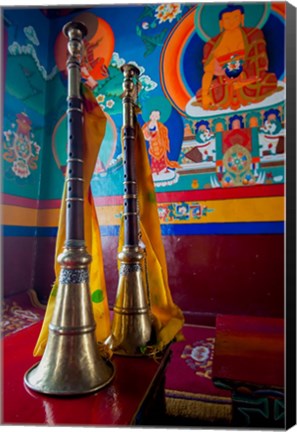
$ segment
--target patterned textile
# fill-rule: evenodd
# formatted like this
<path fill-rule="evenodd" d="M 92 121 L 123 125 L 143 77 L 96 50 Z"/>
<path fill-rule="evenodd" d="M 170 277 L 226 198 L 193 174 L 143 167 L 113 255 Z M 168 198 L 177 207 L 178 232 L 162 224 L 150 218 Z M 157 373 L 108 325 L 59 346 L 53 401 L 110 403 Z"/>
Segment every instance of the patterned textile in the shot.
<path fill-rule="evenodd" d="M 180 416 L 209 422 L 214 421 L 221 421 L 228 424 L 231 420 L 231 392 L 220 389 L 214 386 L 212 382 L 212 366 L 214 350 L 215 332 L 215 328 L 199 326 L 185 325 L 183 329 L 185 340 L 172 345 L 173 356 L 166 372 L 166 390 L 165 390 L 167 414 L 171 416 Z"/>
<path fill-rule="evenodd" d="M 38 302 L 36 293 L 32 290 L 11 297 L 2 299 L 1 329 L 1 336 L 3 337 L 21 330 L 34 324 L 42 319 L 44 314 L 44 307 Z"/>

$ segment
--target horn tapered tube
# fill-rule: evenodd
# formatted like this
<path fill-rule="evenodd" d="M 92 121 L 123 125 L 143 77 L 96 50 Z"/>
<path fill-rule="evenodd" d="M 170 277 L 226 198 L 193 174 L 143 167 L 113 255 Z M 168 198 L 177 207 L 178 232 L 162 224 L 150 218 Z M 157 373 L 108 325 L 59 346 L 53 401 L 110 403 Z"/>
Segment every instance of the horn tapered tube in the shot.
<path fill-rule="evenodd" d="M 133 79 L 138 77 L 139 71 L 134 65 L 126 64 L 121 67 L 124 77 L 123 87 L 124 91 L 123 98 L 123 166 L 124 175 L 123 216 L 124 242 L 123 247 L 118 257 L 120 263 L 118 287 L 113 312 L 113 317 L 111 334 L 105 343 L 118 355 L 140 356 L 145 354 L 145 349 L 152 339 L 153 335 L 153 329 L 152 325 L 153 319 L 149 305 L 149 293 L 144 265 L 145 251 L 139 244 L 139 233 L 137 191 L 135 156 L 135 104 L 134 100 L 135 86 Z"/>
<path fill-rule="evenodd" d="M 64 33 L 69 39 L 68 45 L 69 57 L 67 62 L 68 76 L 68 130 L 66 194 L 66 232 L 64 250 L 57 258 L 61 268 L 54 310 L 49 327 L 48 341 L 43 355 L 40 362 L 29 370 L 24 377 L 25 384 L 31 389 L 46 394 L 60 396 L 70 396 L 90 393 L 96 391 L 105 386 L 111 381 L 114 375 L 114 368 L 112 363 L 101 354 L 95 338 L 95 325 L 90 295 L 88 267 L 92 259 L 86 249 L 84 237 L 83 174 L 82 117 L 82 101 L 80 91 L 80 65 L 82 54 L 82 40 L 86 33 L 86 28 L 83 23 L 71 22 L 64 26 Z"/>

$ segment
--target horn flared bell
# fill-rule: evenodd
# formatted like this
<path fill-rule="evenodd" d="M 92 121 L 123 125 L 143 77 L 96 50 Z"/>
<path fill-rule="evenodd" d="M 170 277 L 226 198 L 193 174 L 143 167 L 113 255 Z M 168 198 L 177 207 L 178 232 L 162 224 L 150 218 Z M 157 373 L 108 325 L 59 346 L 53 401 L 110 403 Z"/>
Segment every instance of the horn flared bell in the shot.
<path fill-rule="evenodd" d="M 100 353 L 99 347 L 95 339 L 95 325 L 87 280 L 78 283 L 60 283 L 58 288 L 55 308 L 50 326 L 47 345 L 41 361 L 27 372 L 24 378 L 26 385 L 31 389 L 48 395 L 65 396 L 84 394 L 94 392 L 107 385 L 112 379 L 114 375 L 114 365 Z"/>
<path fill-rule="evenodd" d="M 145 354 L 145 348 L 152 343 L 155 336 L 153 324 L 154 320 L 150 310 L 148 298 L 147 284 L 143 267 L 144 256 L 143 251 L 140 247 L 129 247 L 125 246 L 119 256 L 120 263 L 119 279 L 116 299 L 113 310 L 114 312 L 112 324 L 111 335 L 104 341 L 115 354 L 130 356 L 141 356 Z"/>

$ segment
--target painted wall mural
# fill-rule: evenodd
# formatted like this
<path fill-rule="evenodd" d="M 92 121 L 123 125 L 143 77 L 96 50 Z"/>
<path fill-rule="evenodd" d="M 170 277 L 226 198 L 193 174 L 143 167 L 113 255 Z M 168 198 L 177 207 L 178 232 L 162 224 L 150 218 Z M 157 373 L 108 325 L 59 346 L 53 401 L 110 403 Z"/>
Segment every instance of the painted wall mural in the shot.
<path fill-rule="evenodd" d="M 122 74 L 120 68 L 127 61 L 139 66 L 140 72 L 136 98 L 141 111 L 138 116 L 144 135 L 158 198 L 165 193 L 169 198 L 158 203 L 162 222 L 186 220 L 202 223 L 219 214 L 217 204 L 202 208 L 199 202 L 207 201 L 212 192 L 230 188 L 229 198 L 240 200 L 252 195 L 263 198 L 283 195 L 285 151 L 285 89 L 284 50 L 285 6 L 280 3 L 244 3 L 233 6 L 222 3 L 181 4 L 177 3 L 141 6 L 93 7 L 58 15 L 43 27 L 44 20 L 48 21 L 40 11 L 31 16 L 24 8 L 22 15 L 24 19 L 20 21 L 20 11 L 7 10 L 4 15 L 8 39 L 3 147 L 3 157 L 8 175 L 4 183 L 4 192 L 34 199 L 34 194 L 26 189 L 18 189 L 11 179 L 28 180 L 38 165 L 46 164 L 48 173 L 41 174 L 37 198 L 58 207 L 63 185 L 66 162 L 66 138 L 67 134 L 66 111 L 67 81 L 66 71 L 67 41 L 61 31 L 64 24 L 71 19 L 84 21 L 88 28 L 82 67 L 83 80 L 91 89 L 107 117 L 106 133 L 98 158 L 92 181 L 93 194 L 99 203 L 102 198 L 111 216 L 112 204 L 119 201 L 122 194 L 123 165 L 120 139 L 122 122 Z M 19 131 L 12 128 L 17 116 L 23 116 L 31 126 L 26 136 L 20 136 Z M 47 56 L 42 48 L 45 44 L 51 48 Z M 196 197 L 196 192 L 205 193 L 202 200 Z M 278 192 L 268 191 L 274 185 Z M 189 194 L 184 201 L 183 193 Z"/>
<path fill-rule="evenodd" d="M 12 175 L 11 171 L 18 177 L 22 179 L 26 178 L 30 175 L 32 170 L 36 170 L 39 157 L 40 146 L 36 142 L 34 139 L 34 134 L 32 131 L 32 122 L 26 113 L 18 113 L 16 116 L 16 123 L 11 123 L 11 129 L 6 130 L 3 132 L 4 136 L 3 151 L 3 159 L 12 164 L 11 169 L 6 171 L 6 176 Z"/>
<path fill-rule="evenodd" d="M 174 106 L 184 118 L 185 126 L 183 143 L 180 156 L 181 175 L 197 173 L 209 180 L 203 187 L 249 186 L 253 184 L 276 183 L 283 181 L 284 146 L 284 110 L 285 88 L 283 44 L 284 43 L 283 18 L 276 4 L 267 3 L 254 5 L 248 4 L 229 6 L 221 4 L 203 4 L 189 10 L 172 30 L 164 45 L 161 55 L 161 82 L 164 92 Z"/>
<path fill-rule="evenodd" d="M 33 10 L 30 16 L 26 10 L 9 10 L 3 16 L 3 24 L 6 36 L 4 50 L 5 54 L 5 83 L 2 146 L 3 192 L 10 195 L 33 199 L 38 199 L 41 185 L 41 173 L 45 144 L 46 114 L 47 110 L 46 99 L 47 86 L 54 78 L 57 72 L 56 66 L 48 67 L 48 54 L 45 49 L 49 28 L 48 20 L 38 12 Z"/>
<path fill-rule="evenodd" d="M 146 57 L 153 53 L 158 46 L 162 46 L 168 32 L 168 28 L 161 25 L 167 22 L 171 23 L 179 20 L 184 12 L 188 10 L 191 6 L 186 4 L 170 3 L 172 4 L 150 5 L 146 5 L 140 14 L 137 21 L 136 30 L 137 35 L 140 37 L 146 49 L 143 56 Z"/>

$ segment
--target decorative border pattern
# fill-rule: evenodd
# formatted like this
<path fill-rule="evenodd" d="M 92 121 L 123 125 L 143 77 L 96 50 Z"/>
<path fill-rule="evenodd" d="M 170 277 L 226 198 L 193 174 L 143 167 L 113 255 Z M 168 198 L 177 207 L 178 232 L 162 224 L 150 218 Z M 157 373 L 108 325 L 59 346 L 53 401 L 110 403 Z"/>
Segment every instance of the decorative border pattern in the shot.
<path fill-rule="evenodd" d="M 88 281 L 89 277 L 89 274 L 87 269 L 70 269 L 62 268 L 60 274 L 59 282 L 63 284 L 77 284 Z"/>
<path fill-rule="evenodd" d="M 138 264 L 121 264 L 120 271 L 120 275 L 126 275 L 133 272 L 141 271 L 141 266 Z"/>
<path fill-rule="evenodd" d="M 218 235 L 224 235 L 229 234 L 233 235 L 246 234 L 284 234 L 284 221 L 276 221 L 274 222 L 245 222 L 211 223 L 199 223 L 161 224 L 161 231 L 162 235 L 177 235 L 181 236 L 188 235 L 209 235 L 213 234 Z M 57 233 L 57 227 L 42 227 L 5 225 L 3 228 L 2 233 L 4 237 L 33 237 L 37 236 L 44 237 L 56 237 Z M 120 227 L 119 225 L 100 225 L 100 229 L 101 237 L 108 236 L 118 236 Z"/>

